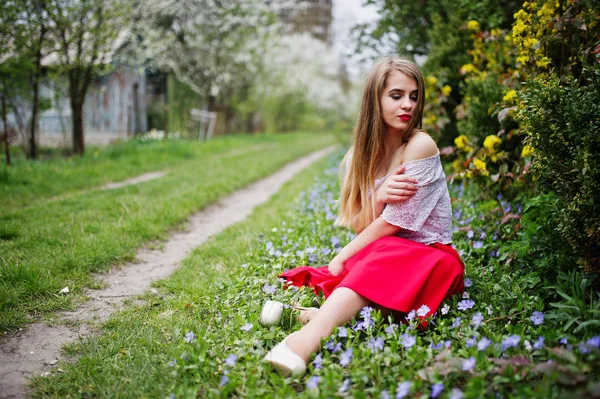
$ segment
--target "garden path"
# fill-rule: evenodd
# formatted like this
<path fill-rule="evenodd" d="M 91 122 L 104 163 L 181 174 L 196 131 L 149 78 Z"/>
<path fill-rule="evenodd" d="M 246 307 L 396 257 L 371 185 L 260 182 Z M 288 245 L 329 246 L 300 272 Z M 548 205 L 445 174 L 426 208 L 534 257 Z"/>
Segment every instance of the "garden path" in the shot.
<path fill-rule="evenodd" d="M 89 300 L 73 312 L 63 312 L 55 316 L 59 321 L 54 324 L 35 323 L 0 341 L 0 398 L 20 398 L 27 395 L 27 379 L 35 375 L 46 373 L 59 362 L 61 347 L 92 332 L 92 324 L 106 320 L 110 314 L 121 307 L 123 300 L 134 297 L 148 290 L 159 293 L 149 285 L 154 281 L 169 276 L 192 249 L 204 243 L 207 239 L 228 227 L 245 219 L 255 207 L 267 201 L 269 197 L 278 191 L 282 185 L 303 169 L 332 152 L 337 146 L 331 146 L 290 163 L 271 176 L 251 184 L 195 214 L 188 220 L 188 231 L 173 233 L 162 249 L 155 250 L 143 249 L 138 253 L 136 261 L 111 270 L 108 274 L 97 277 L 105 283 L 106 288 L 99 290 L 86 290 Z"/>

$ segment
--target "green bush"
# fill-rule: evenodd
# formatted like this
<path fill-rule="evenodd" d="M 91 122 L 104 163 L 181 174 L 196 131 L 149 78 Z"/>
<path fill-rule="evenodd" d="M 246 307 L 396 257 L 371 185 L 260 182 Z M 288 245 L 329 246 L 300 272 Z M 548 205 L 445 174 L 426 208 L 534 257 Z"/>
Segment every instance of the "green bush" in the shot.
<path fill-rule="evenodd" d="M 600 151 L 600 67 L 597 63 L 593 69 L 587 71 L 587 85 L 581 85 L 572 78 L 565 85 L 561 85 L 558 78 L 553 75 L 546 80 L 538 79 L 531 81 L 522 93 L 523 101 L 519 109 L 518 118 L 526 135 L 526 142 L 534 148 L 534 157 L 532 163 L 532 171 L 539 180 L 540 189 L 554 193 L 558 198 L 556 210 L 552 218 L 557 222 L 556 229 L 571 246 L 585 270 L 600 273 L 600 162 L 597 157 Z"/>

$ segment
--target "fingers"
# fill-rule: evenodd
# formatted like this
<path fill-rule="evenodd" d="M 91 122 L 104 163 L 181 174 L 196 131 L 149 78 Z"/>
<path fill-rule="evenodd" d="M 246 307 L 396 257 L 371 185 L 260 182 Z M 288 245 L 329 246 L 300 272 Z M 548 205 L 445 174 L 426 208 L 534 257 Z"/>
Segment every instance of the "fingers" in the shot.
<path fill-rule="evenodd" d="M 388 185 L 387 190 L 388 194 L 393 194 L 393 191 L 398 190 L 416 191 L 418 190 L 418 186 L 412 183 L 402 182 L 393 182 Z"/>
<path fill-rule="evenodd" d="M 403 165 L 401 165 L 397 167 L 394 173 L 394 174 L 398 175 L 399 174 L 403 174 L 405 171 L 405 166 Z"/>
<path fill-rule="evenodd" d="M 404 182 L 416 184 L 418 183 L 418 180 L 415 178 L 407 175 L 401 174 L 396 174 L 394 175 L 393 176 L 392 181 L 397 182 Z"/>

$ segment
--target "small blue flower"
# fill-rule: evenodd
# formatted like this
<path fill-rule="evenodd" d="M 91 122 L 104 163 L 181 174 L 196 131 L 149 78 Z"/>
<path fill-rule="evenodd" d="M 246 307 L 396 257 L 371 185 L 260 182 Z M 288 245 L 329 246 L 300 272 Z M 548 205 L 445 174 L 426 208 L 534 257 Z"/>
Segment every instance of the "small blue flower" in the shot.
<path fill-rule="evenodd" d="M 450 399 L 463 399 L 464 395 L 464 393 L 458 388 L 453 388 L 451 392 L 451 394 Z"/>
<path fill-rule="evenodd" d="M 385 328 L 386 335 L 387 334 L 391 335 L 394 334 L 395 330 L 397 327 L 397 325 L 393 323 L 389 325 Z"/>
<path fill-rule="evenodd" d="M 473 357 L 471 357 L 463 361 L 462 366 L 462 370 L 465 371 L 470 371 L 474 368 L 476 363 L 476 359 Z"/>
<path fill-rule="evenodd" d="M 466 348 L 469 348 L 475 346 L 477 343 L 476 337 L 475 336 L 471 336 L 473 337 L 468 338 L 466 342 Z"/>
<path fill-rule="evenodd" d="M 317 255 L 315 254 L 310 254 L 308 257 L 309 264 L 310 263 L 316 263 L 317 261 Z"/>
<path fill-rule="evenodd" d="M 540 325 L 544 323 L 544 312 L 534 311 L 531 316 L 530 319 L 533 323 L 535 325 Z"/>
<path fill-rule="evenodd" d="M 323 248 L 321 251 L 322 254 L 326 256 L 330 254 L 333 251 L 329 248 Z"/>
<path fill-rule="evenodd" d="M 177 360 L 175 359 L 172 360 L 172 361 L 168 363 L 169 368 L 170 367 L 174 367 L 177 364 Z"/>
<path fill-rule="evenodd" d="M 540 336 L 533 345 L 533 349 L 542 349 L 544 348 L 544 344 L 545 338 L 544 336 Z"/>
<path fill-rule="evenodd" d="M 338 392 L 343 393 L 347 392 L 350 384 L 350 378 L 346 378 L 343 382 L 339 389 L 338 388 Z"/>
<path fill-rule="evenodd" d="M 396 390 L 396 399 L 401 399 L 407 397 L 410 393 L 410 389 L 413 383 L 406 381 L 399 384 Z"/>
<path fill-rule="evenodd" d="M 226 365 L 231 366 L 229 367 L 233 367 L 236 365 L 237 355 L 235 354 L 230 354 L 225 361 Z"/>
<path fill-rule="evenodd" d="M 423 304 L 416 312 L 417 316 L 421 317 L 425 317 L 430 311 L 430 309 L 427 305 Z"/>
<path fill-rule="evenodd" d="M 186 342 L 190 343 L 194 341 L 196 337 L 194 333 L 190 331 L 186 334 L 186 335 L 184 339 Z"/>
<path fill-rule="evenodd" d="M 340 327 L 342 326 L 338 327 L 338 332 L 337 336 L 340 337 L 347 337 L 347 329 L 344 327 Z"/>
<path fill-rule="evenodd" d="M 518 345 L 521 339 L 521 337 L 517 335 L 512 335 L 505 338 L 502 343 L 502 352 L 503 352 L 507 349 L 513 347 L 518 347 Z"/>
<path fill-rule="evenodd" d="M 473 308 L 473 307 L 475 304 L 476 303 L 472 300 L 468 299 L 469 300 L 461 300 L 458 304 L 458 309 L 464 311 Z"/>
<path fill-rule="evenodd" d="M 598 348 L 600 348 L 600 336 L 594 336 L 586 341 L 586 345 L 592 346 Z"/>
<path fill-rule="evenodd" d="M 315 369 L 319 369 L 322 368 L 323 359 L 322 358 L 322 354 L 320 353 L 319 352 L 313 361 L 313 366 Z"/>
<path fill-rule="evenodd" d="M 559 339 L 558 342 L 563 345 L 564 345 L 568 344 L 568 338 L 566 337 Z"/>
<path fill-rule="evenodd" d="M 415 310 L 411 310 L 406 317 L 406 320 L 409 321 L 413 320 L 415 318 L 416 314 Z"/>
<path fill-rule="evenodd" d="M 351 361 L 352 360 L 353 348 L 350 347 L 344 352 L 340 355 L 340 365 L 344 367 L 346 367 Z"/>
<path fill-rule="evenodd" d="M 479 249 L 483 248 L 483 242 L 481 241 L 477 241 L 473 242 L 473 248 L 475 249 Z"/>
<path fill-rule="evenodd" d="M 433 343 L 430 345 L 433 350 L 440 350 L 444 347 L 444 343 L 442 342 L 441 342 L 437 344 Z"/>
<path fill-rule="evenodd" d="M 483 320 L 484 318 L 481 312 L 479 312 L 475 314 L 472 319 L 472 324 L 476 326 L 479 326 Z"/>
<path fill-rule="evenodd" d="M 372 338 L 369 342 L 367 346 L 367 348 L 371 349 L 372 350 L 383 350 L 384 346 L 384 339 L 380 337 L 376 338 Z"/>
<path fill-rule="evenodd" d="M 222 387 L 228 383 L 229 379 L 227 376 L 228 375 L 222 375 L 219 386 Z"/>
<path fill-rule="evenodd" d="M 274 285 L 272 286 L 268 284 L 265 284 L 262 289 L 262 290 L 264 293 L 272 295 L 273 294 L 276 292 L 276 286 Z"/>
<path fill-rule="evenodd" d="M 461 318 L 459 317 L 457 317 L 454 321 L 452 325 L 451 324 L 450 328 L 455 328 L 459 327 L 461 322 Z"/>
<path fill-rule="evenodd" d="M 472 238 L 474 237 L 474 233 L 473 230 L 469 230 L 467 233 L 467 238 L 471 239 Z"/>
<path fill-rule="evenodd" d="M 472 286 L 472 280 L 469 278 L 465 278 L 464 282 L 464 286 L 467 287 L 467 288 Z"/>
<path fill-rule="evenodd" d="M 408 349 L 415 345 L 416 341 L 416 337 L 410 335 L 405 333 L 400 336 L 402 344 L 405 349 Z"/>
<path fill-rule="evenodd" d="M 331 244 L 335 247 L 340 247 L 340 241 L 336 236 L 332 236 L 330 240 Z"/>
<path fill-rule="evenodd" d="M 313 389 L 318 387 L 320 381 L 320 377 L 318 376 L 311 376 L 306 385 L 306 388 L 309 389 Z"/>
<path fill-rule="evenodd" d="M 433 384 L 431 390 L 432 390 L 431 395 L 432 398 L 437 398 L 441 393 L 444 389 L 444 387 L 443 383 L 436 383 L 438 384 Z"/>
<path fill-rule="evenodd" d="M 248 332 L 251 328 L 252 330 L 253 325 L 251 323 L 247 323 L 245 324 L 241 327 L 239 328 L 243 331 L 244 331 Z"/>
<path fill-rule="evenodd" d="M 478 351 L 483 351 L 489 347 L 492 342 L 492 341 L 485 337 L 483 337 L 477 344 Z"/>
<path fill-rule="evenodd" d="M 486 238 L 487 236 L 488 235 L 484 232 L 481 233 L 479 238 L 482 240 Z"/>
<path fill-rule="evenodd" d="M 387 391 L 385 390 L 380 393 L 380 399 L 390 399 L 390 397 Z"/>

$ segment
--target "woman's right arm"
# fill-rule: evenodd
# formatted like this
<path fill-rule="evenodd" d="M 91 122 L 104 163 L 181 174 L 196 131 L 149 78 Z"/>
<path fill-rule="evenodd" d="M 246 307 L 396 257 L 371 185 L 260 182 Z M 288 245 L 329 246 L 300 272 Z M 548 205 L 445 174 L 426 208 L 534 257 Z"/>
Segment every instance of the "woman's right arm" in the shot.
<path fill-rule="evenodd" d="M 374 215 L 369 211 L 368 218 L 366 225 L 361 225 L 357 214 L 353 219 L 352 226 L 356 233 L 359 234 L 377 218 L 380 216 L 387 203 L 404 201 L 416 194 L 417 188 L 417 179 L 404 174 L 406 168 L 401 165 L 389 176 L 386 179 L 376 191 L 374 196 L 370 196 L 365 206 L 370 210 L 373 205 L 371 201 L 375 200 L 374 207 Z"/>

